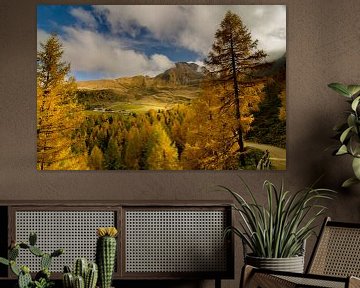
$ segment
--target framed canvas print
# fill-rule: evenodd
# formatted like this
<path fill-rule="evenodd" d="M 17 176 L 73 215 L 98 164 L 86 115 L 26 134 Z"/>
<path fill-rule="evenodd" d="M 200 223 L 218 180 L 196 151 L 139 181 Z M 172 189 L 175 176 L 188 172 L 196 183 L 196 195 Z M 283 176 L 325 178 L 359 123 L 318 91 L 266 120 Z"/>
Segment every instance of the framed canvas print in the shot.
<path fill-rule="evenodd" d="M 37 5 L 37 170 L 257 170 L 267 169 L 282 170 L 286 168 L 286 7 L 282 5 L 86 5 L 80 6 L 60 5 Z"/>

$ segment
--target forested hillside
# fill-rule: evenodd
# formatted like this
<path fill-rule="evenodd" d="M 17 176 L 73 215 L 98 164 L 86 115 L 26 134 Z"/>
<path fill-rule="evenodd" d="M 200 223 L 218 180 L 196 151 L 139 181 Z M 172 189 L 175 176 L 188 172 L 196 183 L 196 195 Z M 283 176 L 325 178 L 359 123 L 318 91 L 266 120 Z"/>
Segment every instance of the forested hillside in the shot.
<path fill-rule="evenodd" d="M 254 111 L 254 121 L 252 122 L 250 130 L 246 137 L 250 141 L 272 145 L 285 148 L 286 144 L 286 59 L 285 55 L 270 65 L 270 68 L 263 72 L 267 77 L 267 82 L 263 89 L 264 97 L 258 107 L 258 111 Z"/>

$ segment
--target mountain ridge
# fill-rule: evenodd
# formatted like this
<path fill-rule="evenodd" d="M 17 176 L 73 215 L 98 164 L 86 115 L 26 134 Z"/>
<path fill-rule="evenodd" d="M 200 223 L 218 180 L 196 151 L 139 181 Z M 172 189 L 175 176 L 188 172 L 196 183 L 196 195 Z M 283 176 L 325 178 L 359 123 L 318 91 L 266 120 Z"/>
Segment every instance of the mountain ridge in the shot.
<path fill-rule="evenodd" d="M 145 87 L 150 85 L 155 86 L 169 85 L 172 86 L 198 86 L 204 77 L 201 67 L 195 63 L 181 62 L 177 62 L 174 67 L 170 68 L 159 74 L 153 77 L 141 75 L 132 76 L 128 77 L 121 77 L 113 79 L 101 79 L 93 80 L 77 81 L 78 87 L 80 89 L 107 89 L 111 88 L 120 89 L 126 88 L 130 85 L 133 85 Z"/>
<path fill-rule="evenodd" d="M 168 109 L 177 104 L 188 104 L 199 96 L 201 92 L 200 84 L 205 76 L 204 68 L 195 63 L 181 62 L 177 62 L 174 66 L 153 77 L 140 75 L 129 77 L 122 77 L 114 79 L 105 79 L 82 81 L 78 81 L 78 98 L 79 102 L 85 105 L 86 110 L 98 111 L 101 110 L 118 112 L 121 111 L 130 111 L 143 112 L 152 109 Z M 267 77 L 285 78 L 285 72 L 286 58 L 284 56 L 272 62 L 270 67 L 260 72 L 260 75 Z"/>
<path fill-rule="evenodd" d="M 195 63 L 181 62 L 177 62 L 174 67 L 170 68 L 154 77 L 155 78 L 167 82 L 171 84 L 180 85 L 199 85 L 200 82 L 205 76 L 200 66 Z"/>
<path fill-rule="evenodd" d="M 107 112 L 106 111 L 120 112 L 124 111 L 143 112 L 152 109 L 168 109 L 177 104 L 187 104 L 200 95 L 200 83 L 205 75 L 201 71 L 200 66 L 194 63 L 178 62 L 175 66 L 153 77 L 140 75 L 129 77 L 122 77 L 114 79 L 104 79 L 84 81 L 78 81 L 78 101 L 84 105 L 87 110 Z"/>

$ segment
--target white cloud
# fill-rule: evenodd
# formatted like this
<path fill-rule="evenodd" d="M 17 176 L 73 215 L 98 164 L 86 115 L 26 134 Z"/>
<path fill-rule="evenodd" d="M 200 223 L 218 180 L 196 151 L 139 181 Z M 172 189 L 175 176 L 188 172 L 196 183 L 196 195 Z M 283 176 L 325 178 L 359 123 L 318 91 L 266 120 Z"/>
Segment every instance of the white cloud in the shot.
<path fill-rule="evenodd" d="M 39 29 L 37 31 L 37 50 L 41 49 L 40 48 L 40 43 L 45 43 L 45 42 L 49 37 L 51 35 L 43 30 Z"/>
<path fill-rule="evenodd" d="M 61 39 L 65 49 L 64 54 L 65 60 L 70 62 L 73 72 L 99 73 L 108 77 L 132 76 L 140 74 L 154 76 L 175 65 L 166 55 L 156 54 L 148 56 L 138 50 L 147 48 L 147 43 L 154 44 L 152 40 L 156 39 L 166 46 L 182 47 L 198 53 L 199 57 L 195 63 L 202 64 L 202 60 L 206 57 L 214 40 L 214 35 L 227 10 L 231 10 L 239 15 L 255 39 L 259 39 L 259 47 L 269 54 L 271 60 L 281 56 L 286 50 L 286 7 L 282 5 L 234 5 L 230 6 L 220 5 L 157 5 L 112 5 L 108 6 L 94 5 L 91 12 L 82 8 L 71 8 L 70 13 L 76 20 L 73 26 L 62 27 Z M 44 30 L 38 30 L 38 50 L 40 42 L 44 42 L 49 35 Z M 99 20 L 110 29 L 111 33 L 95 31 L 100 28 Z M 145 38 L 135 38 L 139 35 L 144 36 L 143 29 L 147 29 L 153 39 Z M 124 33 L 134 38 L 122 37 Z"/>
<path fill-rule="evenodd" d="M 258 48 L 263 49 L 268 54 L 270 59 L 275 59 L 283 55 L 286 51 L 286 6 L 282 5 L 266 5 L 264 6 L 260 6 L 256 9 L 251 9 L 251 6 L 245 6 L 244 9 L 239 8 L 234 12 L 237 12 L 249 29 L 254 39 L 259 39 L 259 44 Z"/>
<path fill-rule="evenodd" d="M 227 10 L 231 10 L 239 15 L 252 34 L 254 39 L 259 39 L 259 48 L 263 49 L 273 58 L 285 53 L 286 47 L 286 7 L 283 5 L 234 5 L 230 6 L 222 5 L 194 5 L 190 6 L 170 5 L 122 5 L 118 6 L 112 5 L 97 5 L 93 6 L 96 14 L 102 15 L 114 34 L 118 34 L 126 32 L 134 37 L 140 33 L 140 27 L 148 29 L 156 39 L 174 43 L 179 46 L 189 49 L 202 55 L 203 57 L 207 55 L 214 39 L 214 35 Z"/>
<path fill-rule="evenodd" d="M 97 28 L 97 22 L 95 18 L 90 11 L 84 10 L 84 9 L 80 7 L 78 8 L 73 8 L 70 10 L 70 14 L 78 20 L 80 24 L 86 27 L 93 29 Z"/>
<path fill-rule="evenodd" d="M 133 36 L 135 36 L 140 33 L 139 25 L 148 29 L 153 33 L 155 38 L 166 40 L 174 40 L 178 32 L 177 29 L 186 25 L 186 18 L 182 17 L 180 6 L 174 5 L 96 5 L 94 6 L 95 13 L 103 16 L 110 27 L 113 33 L 121 33 L 126 32 Z"/>
<path fill-rule="evenodd" d="M 154 76 L 174 66 L 174 63 L 168 59 L 165 55 L 155 54 L 148 57 L 146 55 L 127 48 L 120 39 L 107 37 L 103 35 L 93 31 L 82 29 L 78 27 L 64 27 L 64 33 L 61 37 L 64 49 L 64 60 L 71 63 L 71 68 L 73 72 L 91 72 L 102 73 L 112 78 L 124 76 L 145 75 Z M 49 35 L 42 30 L 38 30 L 38 40 L 45 40 Z"/>
<path fill-rule="evenodd" d="M 165 71 L 166 70 L 172 67 L 174 67 L 174 63 L 173 62 L 169 60 L 169 58 L 164 55 L 158 54 L 153 54 L 150 58 L 148 64 L 151 72 L 147 73 L 147 75 L 152 76 L 154 76 Z"/>

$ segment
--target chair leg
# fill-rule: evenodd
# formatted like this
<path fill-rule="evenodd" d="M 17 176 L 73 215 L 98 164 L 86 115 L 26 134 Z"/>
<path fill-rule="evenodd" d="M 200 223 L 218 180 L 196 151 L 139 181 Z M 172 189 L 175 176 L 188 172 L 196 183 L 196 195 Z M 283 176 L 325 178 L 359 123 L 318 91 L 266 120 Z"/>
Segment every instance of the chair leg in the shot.
<path fill-rule="evenodd" d="M 296 284 L 283 279 L 277 277 L 270 274 L 258 272 L 256 271 L 257 269 L 251 266 L 247 265 L 242 268 L 242 274 L 240 284 L 240 288 L 272 288 L 276 287 L 287 288 L 296 288 Z M 357 288 L 357 285 L 351 288 Z"/>
<path fill-rule="evenodd" d="M 221 278 L 215 278 L 215 288 L 221 288 Z"/>
<path fill-rule="evenodd" d="M 360 278 L 355 277 L 351 276 L 350 278 L 349 276 L 349 286 L 347 287 L 352 288 L 360 288 Z"/>
<path fill-rule="evenodd" d="M 243 266 L 241 276 L 239 288 L 244 288 L 248 287 L 249 283 L 251 279 L 251 275 L 253 274 L 254 269 L 255 268 L 249 265 L 244 265 L 244 268 Z"/>

